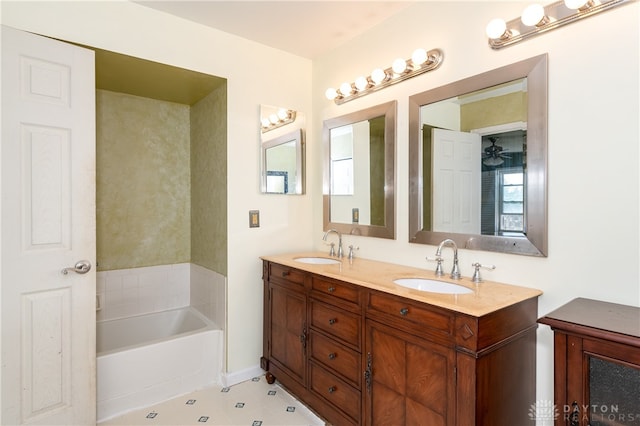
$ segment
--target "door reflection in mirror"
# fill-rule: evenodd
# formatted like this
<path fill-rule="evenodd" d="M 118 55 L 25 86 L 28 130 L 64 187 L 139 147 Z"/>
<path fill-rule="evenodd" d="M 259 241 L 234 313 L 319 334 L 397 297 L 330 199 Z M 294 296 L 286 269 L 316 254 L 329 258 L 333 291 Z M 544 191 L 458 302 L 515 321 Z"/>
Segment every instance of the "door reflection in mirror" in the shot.
<path fill-rule="evenodd" d="M 525 222 L 526 164 L 525 160 L 527 103 L 526 77 L 486 89 L 423 106 L 420 112 L 422 127 L 423 200 L 422 217 L 424 231 L 444 232 L 483 235 L 524 236 Z"/>

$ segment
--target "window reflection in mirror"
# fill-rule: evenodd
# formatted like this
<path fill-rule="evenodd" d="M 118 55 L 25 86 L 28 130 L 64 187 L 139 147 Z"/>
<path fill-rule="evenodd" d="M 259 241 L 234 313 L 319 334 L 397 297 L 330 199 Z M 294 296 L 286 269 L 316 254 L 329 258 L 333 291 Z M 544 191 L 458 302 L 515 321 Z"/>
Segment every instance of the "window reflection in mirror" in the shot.
<path fill-rule="evenodd" d="M 261 192 L 271 194 L 304 194 L 304 157 L 305 153 L 304 146 L 304 114 L 297 111 L 295 117 L 292 121 L 269 130 L 262 129 L 261 136 Z M 287 109 L 271 106 L 261 105 L 261 118 L 277 115 L 278 111 Z"/>
<path fill-rule="evenodd" d="M 384 115 L 334 128 L 330 130 L 331 196 L 331 217 L 333 222 L 352 223 L 357 223 L 364 225 L 384 226 L 384 180 L 385 164 L 384 151 L 385 147 L 384 132 Z"/>
<path fill-rule="evenodd" d="M 459 247 L 546 257 L 547 239 L 546 155 L 547 149 L 547 54 L 529 59 L 412 96 L 409 101 L 410 155 L 409 221 L 411 242 L 436 245 L 444 238 L 454 239 Z"/>
<path fill-rule="evenodd" d="M 394 202 L 395 150 L 395 128 L 396 102 L 394 101 L 324 121 L 323 137 L 325 153 L 324 182 L 324 230 L 335 229 L 343 233 L 384 238 L 395 238 Z"/>

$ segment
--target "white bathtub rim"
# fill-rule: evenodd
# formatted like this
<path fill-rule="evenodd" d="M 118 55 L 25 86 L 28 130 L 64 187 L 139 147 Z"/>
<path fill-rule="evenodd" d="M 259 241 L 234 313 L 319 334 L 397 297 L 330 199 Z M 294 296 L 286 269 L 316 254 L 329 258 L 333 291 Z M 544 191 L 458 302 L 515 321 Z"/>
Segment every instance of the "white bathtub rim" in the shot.
<path fill-rule="evenodd" d="M 161 311 L 140 314 L 127 317 L 117 318 L 107 320 L 99 321 L 101 323 L 113 322 L 121 320 L 146 316 L 183 310 L 188 310 L 195 315 L 205 323 L 205 326 L 197 329 L 160 338 L 148 340 L 140 343 L 121 347 L 101 352 L 96 352 L 96 357 L 98 358 L 107 356 L 124 351 L 151 345 L 165 341 L 204 332 L 209 330 L 222 331 L 220 327 L 194 307 L 186 305 L 182 307 Z"/>

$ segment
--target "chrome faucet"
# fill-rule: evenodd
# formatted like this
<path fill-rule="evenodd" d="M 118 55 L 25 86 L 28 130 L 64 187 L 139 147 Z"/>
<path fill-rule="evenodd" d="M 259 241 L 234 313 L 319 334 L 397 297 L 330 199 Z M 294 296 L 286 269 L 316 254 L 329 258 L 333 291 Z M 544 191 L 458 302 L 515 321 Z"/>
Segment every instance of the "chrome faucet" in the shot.
<path fill-rule="evenodd" d="M 458 251 L 456 243 L 451 239 L 444 239 L 439 245 L 436 252 L 436 258 L 441 258 L 442 249 L 447 246 L 451 246 L 453 250 L 454 254 L 453 262 L 453 266 L 450 277 L 454 279 L 460 279 L 461 275 L 460 274 L 458 263 Z M 437 263 L 440 264 L 440 262 Z"/>
<path fill-rule="evenodd" d="M 339 242 L 338 240 L 338 245 L 337 256 L 336 254 L 334 250 L 334 245 L 332 244 L 330 252 L 330 256 L 336 256 L 341 259 L 343 256 L 342 236 L 340 232 L 334 229 L 328 229 L 330 230 L 326 231 L 323 237 L 323 241 L 327 241 L 327 238 L 330 233 L 334 233 L 338 236 Z"/>

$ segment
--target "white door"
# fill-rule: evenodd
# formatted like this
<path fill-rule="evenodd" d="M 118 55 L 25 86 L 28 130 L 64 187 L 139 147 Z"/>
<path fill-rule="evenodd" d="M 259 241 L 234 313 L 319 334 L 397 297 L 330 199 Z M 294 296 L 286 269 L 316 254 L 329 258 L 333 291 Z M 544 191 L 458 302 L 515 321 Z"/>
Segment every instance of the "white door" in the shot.
<path fill-rule="evenodd" d="M 95 268 L 84 274 L 73 272 L 63 275 L 60 270 L 84 259 L 95 265 L 95 84 L 93 51 L 9 28 L 2 26 L 2 87 L 1 192 L 1 251 L 0 270 L 2 339 L 1 344 L 2 424 L 95 425 Z"/>
<path fill-rule="evenodd" d="M 433 217 L 432 229 L 437 232 L 448 232 L 474 234 L 480 234 L 481 213 L 480 209 L 481 193 L 481 136 L 477 134 L 440 129 L 433 129 L 432 141 L 433 171 L 432 181 L 433 189 L 432 193 Z"/>

